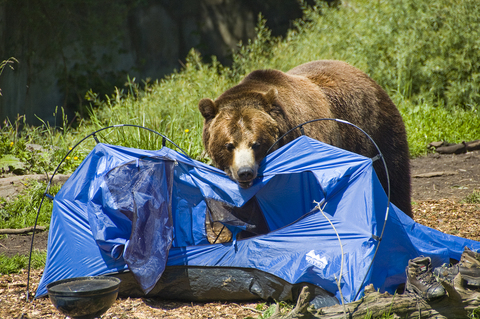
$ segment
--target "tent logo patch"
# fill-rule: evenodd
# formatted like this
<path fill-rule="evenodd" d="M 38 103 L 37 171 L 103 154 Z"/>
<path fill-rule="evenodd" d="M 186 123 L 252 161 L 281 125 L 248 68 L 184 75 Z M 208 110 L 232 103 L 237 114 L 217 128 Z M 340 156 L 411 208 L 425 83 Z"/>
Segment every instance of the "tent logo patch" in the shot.
<path fill-rule="evenodd" d="M 320 255 L 315 254 L 315 252 L 316 251 L 312 250 L 306 254 L 306 261 L 311 264 L 315 266 L 320 269 L 324 269 L 328 263 L 327 260 L 326 256 L 320 257 Z"/>

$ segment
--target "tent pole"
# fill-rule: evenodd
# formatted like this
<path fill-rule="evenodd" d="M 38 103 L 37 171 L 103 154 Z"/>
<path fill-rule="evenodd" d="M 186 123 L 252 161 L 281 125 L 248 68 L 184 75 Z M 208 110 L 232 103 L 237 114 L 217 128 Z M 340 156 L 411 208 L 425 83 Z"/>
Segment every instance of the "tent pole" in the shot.
<path fill-rule="evenodd" d="M 98 145 L 99 141 L 95 134 L 104 130 L 112 128 L 127 127 L 134 127 L 144 129 L 156 134 L 162 137 L 162 147 L 165 146 L 167 140 L 176 147 L 183 153 L 190 158 L 186 152 L 170 139 L 164 135 L 156 131 L 139 125 L 129 124 L 119 124 L 105 127 L 95 131 L 89 134 L 82 139 L 73 147 L 69 150 L 60 162 L 54 171 L 48 183 L 45 191 L 42 197 L 40 204 L 38 208 L 34 225 L 29 254 L 29 258 L 27 275 L 26 296 L 26 300 L 29 301 L 29 289 L 31 266 L 31 261 L 34 242 L 34 237 L 36 230 L 38 219 L 45 196 L 53 200 L 54 197 L 48 194 L 49 189 L 55 175 L 59 169 L 61 165 L 75 148 L 81 144 L 85 140 L 91 136 L 92 136 Z M 48 173 L 47 178 L 48 180 Z"/>

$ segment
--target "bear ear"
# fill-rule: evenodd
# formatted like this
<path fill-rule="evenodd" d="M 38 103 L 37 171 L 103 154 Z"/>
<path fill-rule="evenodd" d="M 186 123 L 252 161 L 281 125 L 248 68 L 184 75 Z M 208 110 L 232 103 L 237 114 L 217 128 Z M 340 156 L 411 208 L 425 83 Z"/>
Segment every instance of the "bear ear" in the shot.
<path fill-rule="evenodd" d="M 273 105 L 278 95 L 278 90 L 275 88 L 270 88 L 267 93 L 263 94 L 264 99 L 266 103 L 265 111 L 269 112 L 273 107 Z"/>
<path fill-rule="evenodd" d="M 216 116 L 217 112 L 217 107 L 212 99 L 205 98 L 201 100 L 200 99 L 198 107 L 201 113 L 205 120 L 210 120 L 214 118 Z"/>

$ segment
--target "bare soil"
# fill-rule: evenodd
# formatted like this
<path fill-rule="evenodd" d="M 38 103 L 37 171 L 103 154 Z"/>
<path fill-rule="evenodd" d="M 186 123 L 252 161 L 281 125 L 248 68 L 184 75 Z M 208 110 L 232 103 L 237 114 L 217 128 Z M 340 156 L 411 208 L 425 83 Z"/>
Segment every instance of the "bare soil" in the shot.
<path fill-rule="evenodd" d="M 480 190 L 480 151 L 476 151 L 458 155 L 452 154 L 445 155 L 433 154 L 411 160 L 412 186 L 412 200 L 417 201 L 447 199 L 456 200 L 460 200 L 471 194 L 476 190 Z"/>
<path fill-rule="evenodd" d="M 456 155 L 433 154 L 411 160 L 412 186 L 412 195 L 414 219 L 418 222 L 446 233 L 480 241 L 480 203 L 469 204 L 462 201 L 475 192 L 480 190 L 480 150 L 464 154 Z M 204 303 L 174 302 L 154 299 L 140 298 L 119 298 L 102 318 L 244 318 L 250 316 L 256 318 L 259 311 L 255 309 L 258 303 Z M 0 277 L 0 318 L 65 318 L 52 305 L 47 297 L 27 303 L 25 293 L 27 278 L 26 270 L 18 274 L 4 275 Z M 0 237 L 0 254 L 11 256 L 18 254 L 26 255 L 30 250 L 31 234 L 27 235 L 11 235 Z M 40 250 L 46 250 L 48 233 L 42 232 L 35 235 L 34 248 Z M 42 274 L 42 270 L 32 270 L 29 293 L 33 294 Z M 0 196 L 2 196 L 2 186 L 0 182 Z"/>

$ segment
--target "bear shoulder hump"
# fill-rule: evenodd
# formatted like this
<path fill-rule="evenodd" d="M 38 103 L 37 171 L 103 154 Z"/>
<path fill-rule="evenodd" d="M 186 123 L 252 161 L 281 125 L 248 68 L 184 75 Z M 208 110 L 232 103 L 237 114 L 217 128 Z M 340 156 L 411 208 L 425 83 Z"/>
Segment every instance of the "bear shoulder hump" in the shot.
<path fill-rule="evenodd" d="M 282 82 L 286 80 L 287 76 L 285 73 L 279 70 L 271 69 L 266 69 L 262 70 L 257 70 L 253 71 L 246 76 L 243 81 L 244 82 L 255 81 L 271 83 Z"/>

